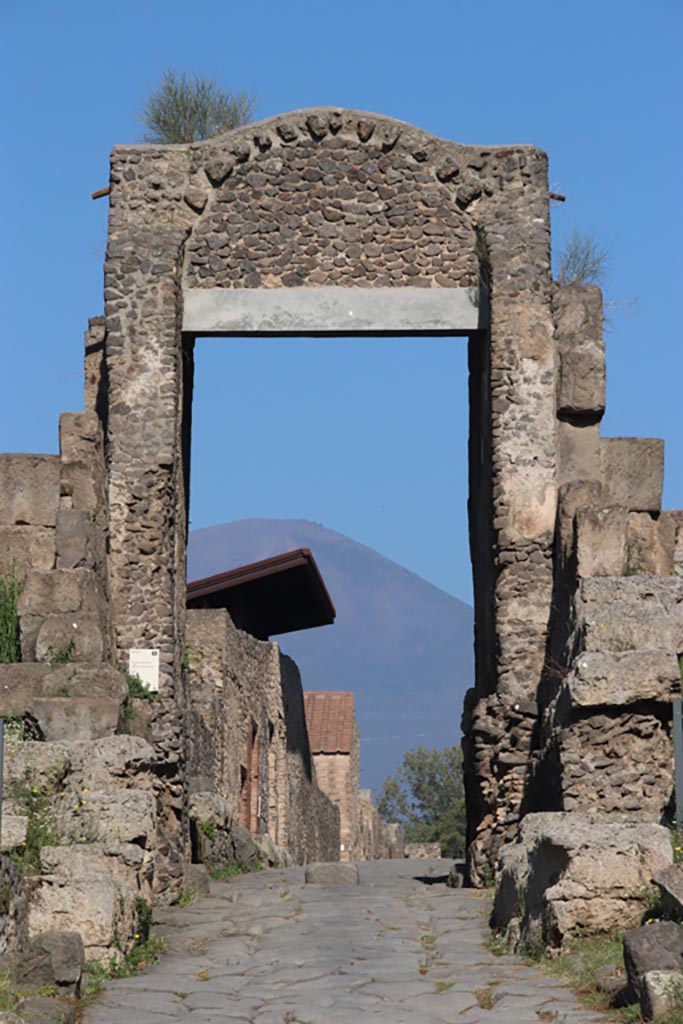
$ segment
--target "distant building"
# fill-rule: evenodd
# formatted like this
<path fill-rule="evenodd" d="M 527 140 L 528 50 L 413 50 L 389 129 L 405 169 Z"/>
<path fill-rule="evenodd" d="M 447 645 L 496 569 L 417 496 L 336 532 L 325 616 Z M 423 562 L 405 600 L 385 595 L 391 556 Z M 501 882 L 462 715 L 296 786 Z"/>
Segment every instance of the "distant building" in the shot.
<path fill-rule="evenodd" d="M 340 860 L 360 860 L 362 855 L 359 848 L 360 812 L 360 738 L 354 710 L 354 693 L 341 691 L 304 691 L 304 702 L 307 727 L 317 783 L 326 795 L 340 808 Z"/>

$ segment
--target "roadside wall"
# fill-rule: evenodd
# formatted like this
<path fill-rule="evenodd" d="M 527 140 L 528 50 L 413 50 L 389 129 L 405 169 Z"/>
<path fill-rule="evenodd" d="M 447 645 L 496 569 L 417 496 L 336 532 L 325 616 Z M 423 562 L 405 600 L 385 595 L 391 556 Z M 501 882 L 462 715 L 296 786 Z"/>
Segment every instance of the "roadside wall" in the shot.
<path fill-rule="evenodd" d="M 317 787 L 306 733 L 300 675 L 293 661 L 280 653 L 277 643 L 259 641 L 234 627 L 225 609 L 194 609 L 188 611 L 186 661 L 188 696 L 187 740 L 188 744 L 188 786 L 191 791 L 211 790 L 217 793 L 230 807 L 234 821 L 255 835 L 268 835 L 276 845 L 285 849 L 296 863 L 339 858 L 339 819 L 337 810 Z"/>

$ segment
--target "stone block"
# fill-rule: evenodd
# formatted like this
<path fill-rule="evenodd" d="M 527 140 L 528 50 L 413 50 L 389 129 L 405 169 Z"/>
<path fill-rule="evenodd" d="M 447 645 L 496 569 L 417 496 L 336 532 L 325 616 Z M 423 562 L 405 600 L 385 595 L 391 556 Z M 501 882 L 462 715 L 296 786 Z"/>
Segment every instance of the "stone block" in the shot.
<path fill-rule="evenodd" d="M 558 412 L 562 414 L 591 414 L 601 417 L 605 406 L 605 349 L 602 337 L 602 295 L 599 287 L 588 285 L 556 286 L 553 291 L 552 304 L 559 358 L 558 395 Z"/>
<path fill-rule="evenodd" d="M 600 576 L 621 576 L 624 572 L 626 561 L 626 549 L 628 518 L 629 514 L 625 509 L 614 507 L 602 509 L 578 509 L 576 513 L 576 539 L 577 573 L 579 577 Z"/>
<path fill-rule="evenodd" d="M 119 702 L 101 696 L 95 697 L 60 696 L 48 698 L 40 698 L 33 701 L 30 712 L 42 740 L 54 742 L 74 742 L 86 740 L 94 740 L 115 734 L 120 723 L 121 707 Z"/>
<path fill-rule="evenodd" d="M 84 412 L 65 412 L 60 415 L 59 426 L 59 435 L 60 455 L 63 462 L 81 462 L 86 463 L 94 457 L 97 447 L 101 444 L 102 436 L 101 424 L 98 417 L 94 411 Z"/>
<path fill-rule="evenodd" d="M 69 771 L 71 764 L 68 748 L 63 744 L 32 741 L 5 744 L 4 778 L 6 782 L 26 782 L 41 790 L 54 790 L 62 784 Z"/>
<path fill-rule="evenodd" d="M 662 902 L 671 919 L 679 922 L 683 922 L 683 863 L 676 863 L 665 868 L 654 875 L 653 882 L 659 889 Z"/>
<path fill-rule="evenodd" d="M 101 531 L 88 513 L 77 509 L 60 509 L 57 514 L 56 533 L 56 568 L 67 569 L 87 568 L 92 569 L 101 563 L 102 556 L 101 545 L 102 547 Z"/>
<path fill-rule="evenodd" d="M 595 285 L 569 285 L 563 286 L 555 284 L 553 288 L 552 299 L 553 318 L 556 326 L 556 336 L 567 338 L 571 337 L 581 340 L 599 341 L 602 337 L 603 313 L 602 289 Z"/>
<path fill-rule="evenodd" d="M 124 886 L 128 892 L 139 895 L 149 901 L 152 897 L 154 858 L 152 851 L 144 850 L 137 844 L 117 843 L 91 843 L 78 845 L 43 847 L 40 852 L 42 873 L 68 879 L 77 879 L 92 875 L 108 875 Z"/>
<path fill-rule="evenodd" d="M 56 876 L 38 876 L 31 893 L 29 909 L 29 930 L 31 939 L 47 931 L 79 931 L 83 941 L 86 959 L 108 964 L 112 956 L 119 956 L 118 947 L 126 948 L 130 945 L 136 926 L 134 900 L 120 883 L 107 875 L 94 875 L 78 879 L 67 879 Z"/>
<path fill-rule="evenodd" d="M 60 461 L 57 455 L 0 454 L 0 525 L 21 525 L 55 527 L 59 499 Z"/>
<path fill-rule="evenodd" d="M 89 318 L 88 327 L 84 337 L 85 347 L 85 358 L 84 362 L 85 380 L 85 410 L 90 411 L 96 411 L 104 370 L 104 347 L 106 334 L 105 317 Z"/>
<path fill-rule="evenodd" d="M 185 867 L 184 888 L 195 891 L 199 896 L 209 895 L 210 891 L 210 876 L 208 868 L 203 864 L 190 864 Z"/>
<path fill-rule="evenodd" d="M 56 534 L 54 528 L 48 527 L 5 525 L 0 527 L 0 575 L 7 576 L 14 572 L 19 579 L 23 580 L 28 571 L 33 569 L 46 571 L 54 567 L 56 555 Z"/>
<path fill-rule="evenodd" d="M 88 786 L 91 790 L 106 789 L 126 789 L 130 784 L 140 788 L 153 789 L 157 781 L 152 772 L 160 764 L 159 759 L 149 742 L 137 736 L 117 735 L 98 740 L 60 746 L 68 754 L 70 761 L 70 782 L 75 787 Z"/>
<path fill-rule="evenodd" d="M 575 481 L 601 480 L 600 460 L 600 452 L 601 448 L 598 423 L 578 426 L 565 421 L 558 421 L 557 426 L 558 470 L 558 483 L 563 484 Z"/>
<path fill-rule="evenodd" d="M 672 577 L 668 578 L 634 576 L 618 578 L 592 578 L 581 581 L 577 595 L 578 621 L 577 631 L 587 652 L 614 651 L 661 650 L 677 653 L 683 652 L 683 579 Z"/>
<path fill-rule="evenodd" d="M 8 813 L 5 805 L 2 816 L 2 830 L 0 842 L 0 850 L 11 850 L 26 842 L 29 818 L 25 815 Z"/>
<path fill-rule="evenodd" d="M 17 864 L 4 855 L 0 855 L 0 958 L 22 952 L 28 943 L 28 903 L 25 879 Z"/>
<path fill-rule="evenodd" d="M 601 417 L 605 408 L 605 386 L 606 382 L 604 341 L 599 340 L 577 341 L 573 339 L 562 339 L 559 344 L 560 363 L 558 391 L 558 414 L 591 414 Z"/>
<path fill-rule="evenodd" d="M 287 850 L 277 845 L 268 834 L 260 834 L 253 837 L 260 854 L 261 859 L 263 863 L 270 867 L 284 868 L 293 865 L 293 860 Z"/>
<path fill-rule="evenodd" d="M 78 997 L 84 962 L 84 946 L 80 933 L 73 931 L 48 931 L 35 936 L 32 940 L 29 948 L 17 965 L 16 980 L 20 987 L 29 987 L 36 988 L 56 985 L 61 993 Z"/>
<path fill-rule="evenodd" d="M 66 462 L 62 464 L 60 479 L 60 508 L 73 509 L 83 511 L 95 518 L 104 506 L 105 499 L 103 485 L 99 473 L 95 473 L 92 464 L 80 461 L 76 462 Z"/>
<path fill-rule="evenodd" d="M 59 697 L 100 699 L 114 701 L 119 707 L 127 698 L 127 685 L 122 675 L 110 665 L 103 664 L 99 665 L 58 664 L 22 662 L 14 664 L 0 665 L 0 715 L 11 717 L 31 712 L 36 701 Z"/>
<path fill-rule="evenodd" d="M 641 980 L 641 988 L 640 1007 L 643 1021 L 657 1021 L 664 1018 L 672 1019 L 669 1015 L 680 1010 L 680 1006 L 683 999 L 683 971 L 676 971 L 655 970 L 646 973 Z"/>
<path fill-rule="evenodd" d="M 661 509 L 664 467 L 664 441 L 654 438 L 602 438 L 600 444 L 600 462 L 604 504 L 621 506 L 633 511 L 645 511 L 656 512 Z"/>
<path fill-rule="evenodd" d="M 624 934 L 624 962 L 630 987 L 639 999 L 642 994 L 642 979 L 649 971 L 683 971 L 683 931 L 677 923 L 669 921 L 656 921 L 644 926 L 633 928 Z"/>
<path fill-rule="evenodd" d="M 44 617 L 51 613 L 78 611 L 82 609 L 90 611 L 100 606 L 104 599 L 98 579 L 90 569 L 78 568 L 74 569 L 56 569 L 47 572 L 34 570 L 27 574 L 18 604 L 19 615 Z"/>
<path fill-rule="evenodd" d="M 575 661 L 565 683 L 572 706 L 583 708 L 603 706 L 622 706 L 644 700 L 652 700 L 669 704 L 673 696 L 680 691 L 681 680 L 677 657 L 671 651 L 651 650 L 602 653 L 583 653 Z"/>
<path fill-rule="evenodd" d="M 70 657 L 74 662 L 89 663 L 101 663 L 104 659 L 104 638 L 100 616 L 80 612 L 48 615 L 44 620 L 36 636 L 33 656 L 35 660 L 51 662 L 55 657 Z M 25 645 L 22 634 L 22 658 L 30 660 L 31 647 L 29 634 Z"/>
<path fill-rule="evenodd" d="M 559 948 L 566 937 L 576 932 L 600 933 L 635 925 L 642 916 L 641 892 L 654 873 L 673 862 L 668 829 L 650 822 L 636 822 L 597 815 L 560 812 L 529 813 L 522 821 L 515 841 L 503 847 L 500 857 L 496 892 L 491 922 L 494 928 L 505 930 L 515 921 L 519 927 L 522 942 L 540 940 L 550 947 Z"/>
<path fill-rule="evenodd" d="M 417 859 L 434 858 L 441 858 L 441 848 L 439 843 L 429 843 L 422 842 L 418 843 L 405 843 L 404 852 L 405 857 Z"/>
<path fill-rule="evenodd" d="M 53 996 L 31 995 L 22 999 L 17 1006 L 24 1024 L 76 1024 L 76 1006 L 69 1000 Z"/>
<path fill-rule="evenodd" d="M 628 517 L 625 575 L 637 574 L 665 576 L 673 576 L 675 545 L 675 528 L 673 520 L 664 514 L 656 518 L 648 513 L 630 513 Z"/>
<path fill-rule="evenodd" d="M 683 511 L 679 510 L 670 510 L 662 513 L 661 520 L 667 520 L 673 525 L 674 535 L 674 549 L 673 574 L 680 577 L 683 576 Z"/>
<path fill-rule="evenodd" d="M 321 862 L 306 865 L 305 872 L 305 882 L 309 884 L 330 885 L 359 885 L 358 865 L 354 862 Z"/>
<path fill-rule="evenodd" d="M 157 814 L 156 800 L 152 793 L 142 790 L 127 789 L 97 790 L 88 787 L 87 794 L 80 793 L 75 803 L 70 803 L 60 815 L 60 824 L 63 835 L 75 842 L 85 840 L 106 844 L 125 844 L 134 843 L 144 848 L 150 848 L 154 843 Z"/>

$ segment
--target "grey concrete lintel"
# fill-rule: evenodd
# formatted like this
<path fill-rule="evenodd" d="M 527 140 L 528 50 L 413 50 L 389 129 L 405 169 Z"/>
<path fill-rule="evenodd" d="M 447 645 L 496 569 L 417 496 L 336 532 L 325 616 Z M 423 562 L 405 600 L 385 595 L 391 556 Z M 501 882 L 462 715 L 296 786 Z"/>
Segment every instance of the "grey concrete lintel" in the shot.
<path fill-rule="evenodd" d="M 323 287 L 289 287 L 266 289 L 183 289 L 183 331 L 195 335 L 289 334 L 295 335 L 318 334 L 408 333 L 437 333 L 465 335 L 486 328 L 488 321 L 488 297 L 477 288 L 420 288 L 416 287 L 372 288 L 327 286 Z"/>

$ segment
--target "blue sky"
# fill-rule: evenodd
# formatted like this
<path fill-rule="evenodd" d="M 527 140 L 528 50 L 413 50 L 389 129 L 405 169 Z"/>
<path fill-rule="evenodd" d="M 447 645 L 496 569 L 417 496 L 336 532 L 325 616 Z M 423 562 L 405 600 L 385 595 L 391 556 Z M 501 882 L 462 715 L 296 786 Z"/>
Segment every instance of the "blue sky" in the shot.
<path fill-rule="evenodd" d="M 489 144 L 533 143 L 549 151 L 551 188 L 569 196 L 566 205 L 554 204 L 553 227 L 556 249 L 574 226 L 596 235 L 610 250 L 608 292 L 614 323 L 608 339 L 608 410 L 602 433 L 665 437 L 667 444 L 666 507 L 683 507 L 683 440 L 680 429 L 681 353 L 678 309 L 681 221 L 680 138 L 682 15 L 679 0 L 509 4 L 508 0 L 491 0 L 480 8 L 457 0 L 306 3 L 214 4 L 123 0 L 99 7 L 79 0 L 0 0 L 4 140 L 1 164 L 5 232 L 1 268 L 4 291 L 0 393 L 0 451 L 56 451 L 58 412 L 82 407 L 82 335 L 88 317 L 102 312 L 102 262 L 106 237 L 107 200 L 91 201 L 90 193 L 108 183 L 108 154 L 113 144 L 138 140 L 141 130 L 135 115 L 145 94 L 167 66 L 219 77 L 224 85 L 259 95 L 258 117 L 319 104 L 339 105 L 386 113 L 458 142 Z M 198 527 L 252 515 L 312 518 L 370 545 L 457 596 L 470 597 L 466 526 L 466 366 L 463 340 L 203 342 L 198 350 L 192 525 Z"/>

